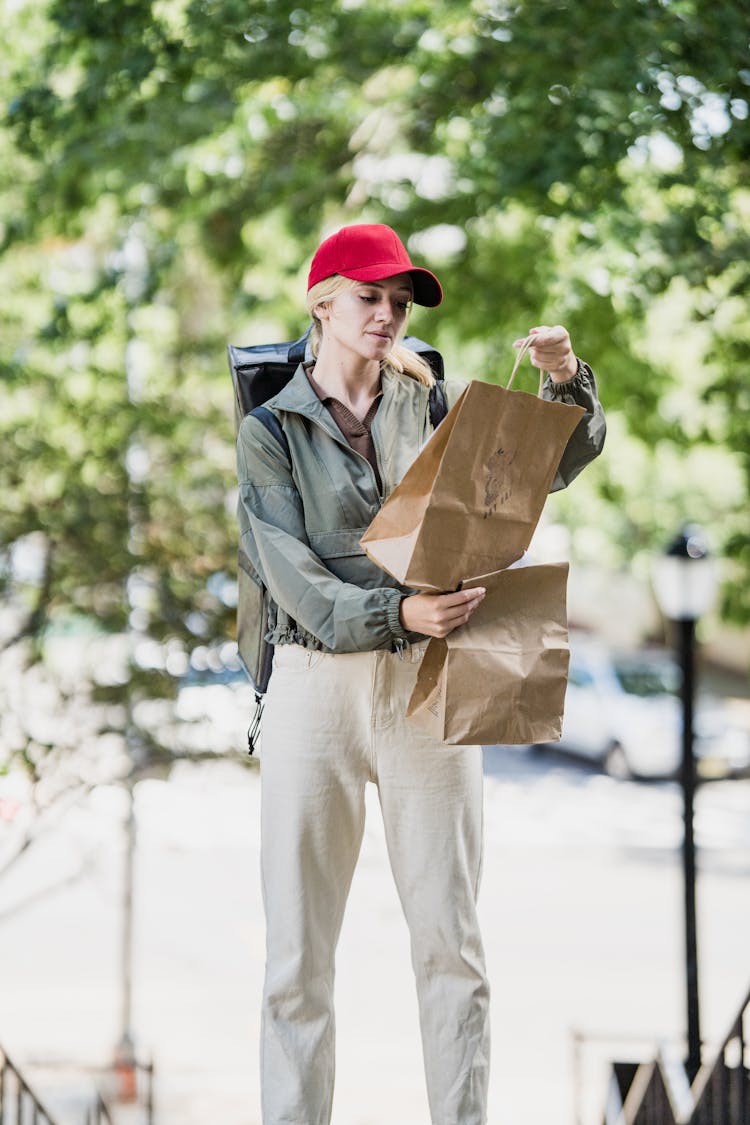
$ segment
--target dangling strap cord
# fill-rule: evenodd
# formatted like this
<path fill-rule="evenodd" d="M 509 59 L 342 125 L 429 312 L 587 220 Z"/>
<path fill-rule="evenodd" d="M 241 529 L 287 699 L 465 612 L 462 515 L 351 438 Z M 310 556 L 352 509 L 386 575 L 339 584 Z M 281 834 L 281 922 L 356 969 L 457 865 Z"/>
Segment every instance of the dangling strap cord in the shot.
<path fill-rule="evenodd" d="M 252 718 L 247 733 L 248 753 L 251 757 L 259 740 L 264 703 L 264 696 L 256 692 L 255 697 L 255 711 Z"/>

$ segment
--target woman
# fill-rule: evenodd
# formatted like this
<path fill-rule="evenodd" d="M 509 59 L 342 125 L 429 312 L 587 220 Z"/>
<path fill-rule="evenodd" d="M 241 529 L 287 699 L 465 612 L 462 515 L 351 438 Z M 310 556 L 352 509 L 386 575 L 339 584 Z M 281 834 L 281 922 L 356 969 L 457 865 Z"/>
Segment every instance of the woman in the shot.
<path fill-rule="evenodd" d="M 378 223 L 348 226 L 323 242 L 313 258 L 308 284 L 308 311 L 313 315 L 313 365 L 299 367 L 290 383 L 268 403 L 283 427 L 288 450 L 252 415 L 243 420 L 238 439 L 242 543 L 278 606 L 268 637 L 274 644 L 274 669 L 266 698 L 262 753 L 262 871 L 267 928 L 267 961 L 263 1003 L 261 1070 L 264 1125 L 322 1125 L 330 1121 L 334 1070 L 333 958 L 362 837 L 367 781 L 378 786 L 390 862 L 409 928 L 417 987 L 428 1094 L 433 1125 L 480 1125 L 485 1122 L 488 1073 L 488 987 L 476 911 L 482 849 L 482 748 L 438 744 L 406 723 L 404 715 L 428 637 L 442 637 L 469 619 L 484 595 L 483 589 L 429 596 L 404 589 L 365 558 L 358 539 L 430 434 L 428 399 L 433 376 L 422 359 L 399 344 L 412 302 L 434 308 L 443 298 L 435 275 L 414 266 L 395 231 Z M 532 362 L 550 372 L 544 395 L 581 403 L 587 410 L 562 460 L 562 485 L 601 449 L 604 427 L 592 372 L 575 358 L 566 329 L 536 329 Z M 448 405 L 456 400 L 463 384 L 447 383 Z"/>

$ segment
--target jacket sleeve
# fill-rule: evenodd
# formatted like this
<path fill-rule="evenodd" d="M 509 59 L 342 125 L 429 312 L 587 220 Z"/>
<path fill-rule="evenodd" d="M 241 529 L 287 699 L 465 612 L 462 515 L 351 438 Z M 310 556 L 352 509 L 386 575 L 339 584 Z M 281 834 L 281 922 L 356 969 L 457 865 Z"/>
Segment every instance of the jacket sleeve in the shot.
<path fill-rule="evenodd" d="M 567 486 L 591 460 L 597 457 L 603 448 L 606 432 L 606 423 L 598 395 L 595 376 L 589 365 L 579 360 L 578 370 L 573 379 L 564 383 L 554 383 L 548 375 L 544 383 L 542 395 L 545 399 L 583 406 L 586 412 L 581 418 L 566 446 L 550 490 L 554 492 Z"/>
<path fill-rule="evenodd" d="M 334 652 L 351 652 L 393 647 L 394 641 L 408 638 L 398 618 L 402 594 L 397 588 L 385 587 L 367 589 L 339 580 L 310 548 L 306 532 L 302 500 L 294 481 L 288 454 L 258 420 L 248 416 L 241 423 L 237 444 L 239 491 L 238 515 L 243 548 L 276 603 L 303 628 L 318 638 L 326 648 Z"/>

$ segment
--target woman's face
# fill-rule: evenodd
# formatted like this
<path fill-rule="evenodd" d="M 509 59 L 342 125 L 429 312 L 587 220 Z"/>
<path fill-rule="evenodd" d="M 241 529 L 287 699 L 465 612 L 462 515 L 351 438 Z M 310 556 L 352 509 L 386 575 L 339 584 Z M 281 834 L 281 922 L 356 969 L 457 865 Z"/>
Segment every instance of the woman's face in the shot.
<path fill-rule="evenodd" d="M 322 323 L 324 343 L 333 343 L 363 359 L 380 361 L 387 355 L 403 330 L 412 298 L 412 287 L 409 273 L 404 273 L 383 280 L 372 282 L 354 282 L 353 287 L 339 294 L 324 305 L 318 306 L 316 313 Z"/>

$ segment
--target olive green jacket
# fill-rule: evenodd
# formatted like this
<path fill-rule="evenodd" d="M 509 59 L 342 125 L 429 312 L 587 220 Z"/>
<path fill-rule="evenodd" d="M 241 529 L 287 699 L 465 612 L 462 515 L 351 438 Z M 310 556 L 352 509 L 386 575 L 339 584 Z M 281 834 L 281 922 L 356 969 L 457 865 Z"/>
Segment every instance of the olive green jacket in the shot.
<path fill-rule="evenodd" d="M 277 415 L 286 436 L 291 457 L 257 417 L 245 416 L 238 432 L 239 521 L 243 548 L 277 606 L 266 638 L 273 644 L 296 643 L 337 653 L 398 648 L 417 637 L 404 631 L 399 619 L 400 601 L 410 592 L 369 560 L 358 542 L 379 508 L 400 481 L 431 432 L 428 404 L 429 389 L 411 378 L 383 375 L 383 396 L 371 428 L 384 492 L 379 492 L 372 467 L 366 458 L 352 449 L 313 390 L 301 365 L 285 388 L 265 405 Z M 582 405 L 586 410 L 566 448 L 552 489 L 564 488 L 603 447 L 605 425 L 592 371 L 581 363 L 576 378 L 564 384 L 545 383 L 544 397 Z M 455 402 L 467 383 L 449 380 L 444 384 L 449 408 Z"/>

